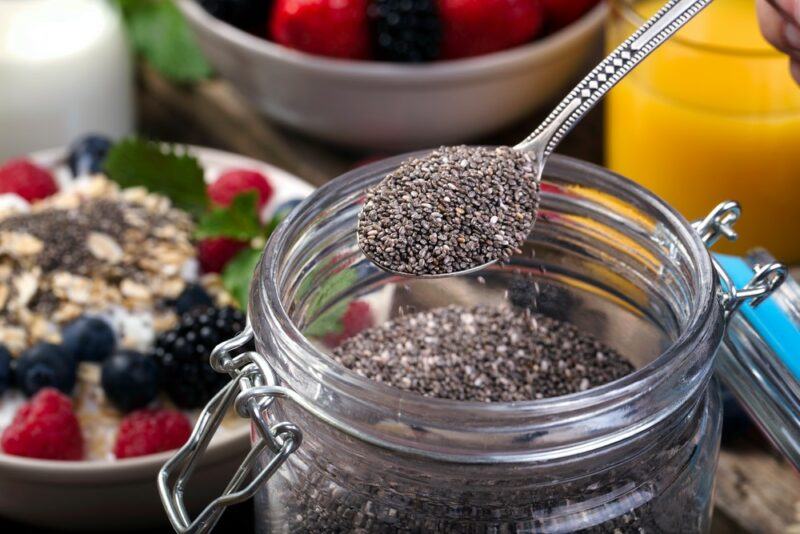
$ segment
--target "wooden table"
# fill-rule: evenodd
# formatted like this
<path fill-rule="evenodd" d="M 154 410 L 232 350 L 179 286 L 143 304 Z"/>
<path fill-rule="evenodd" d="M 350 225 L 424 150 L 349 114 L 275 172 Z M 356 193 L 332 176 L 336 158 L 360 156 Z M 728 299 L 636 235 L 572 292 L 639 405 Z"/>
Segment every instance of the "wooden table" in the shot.
<path fill-rule="evenodd" d="M 275 125 L 264 119 L 224 81 L 211 81 L 191 89 L 174 87 L 148 70 L 142 70 L 140 78 L 139 104 L 140 114 L 140 130 L 146 135 L 160 140 L 197 144 L 232 151 L 276 164 L 314 184 L 319 185 L 349 169 L 360 160 L 376 154 L 355 153 L 324 145 Z M 773 533 L 800 532 L 800 479 L 794 470 L 754 431 L 723 448 L 719 461 L 713 533 Z M 602 110 L 597 110 L 588 116 L 562 144 L 558 152 L 595 162 L 602 162 Z M 515 126 L 488 139 L 476 140 L 488 144 L 510 144 L 526 135 L 544 117 L 533 116 Z M 249 507 L 244 506 L 227 515 L 224 525 L 237 530 L 250 529 Z"/>

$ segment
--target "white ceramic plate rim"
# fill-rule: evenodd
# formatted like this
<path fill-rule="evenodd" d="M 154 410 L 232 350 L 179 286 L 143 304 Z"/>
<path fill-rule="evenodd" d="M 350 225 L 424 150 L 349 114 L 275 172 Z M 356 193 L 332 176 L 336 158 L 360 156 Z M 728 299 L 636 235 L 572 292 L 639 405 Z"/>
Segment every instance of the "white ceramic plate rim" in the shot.
<path fill-rule="evenodd" d="M 162 453 L 126 459 L 105 460 L 69 461 L 43 460 L 9 455 L 0 452 L 0 470 L 7 474 L 19 473 L 29 479 L 33 475 L 57 483 L 73 483 L 87 476 L 86 481 L 96 481 L 98 477 L 110 480 L 125 474 L 140 474 L 143 469 L 157 469 L 176 452 L 168 451 Z M 237 167 L 259 170 L 271 178 L 275 184 L 275 195 L 267 209 L 290 199 L 308 195 L 315 188 L 303 180 L 277 167 L 255 159 L 219 150 L 184 144 L 188 151 L 197 157 L 206 171 L 206 179 L 212 182 L 219 170 Z M 250 439 L 249 424 L 239 428 L 227 429 L 210 444 L 206 453 L 206 460 L 218 460 L 237 453 L 239 448 L 230 445 Z M 67 150 L 63 147 L 34 152 L 27 157 L 42 165 L 53 168 L 63 163 Z"/>
<path fill-rule="evenodd" d="M 179 0 L 178 5 L 186 16 L 193 22 L 232 44 L 245 48 L 256 54 L 277 59 L 300 67 L 304 67 L 352 78 L 379 80 L 388 77 L 395 77 L 410 85 L 423 85 L 435 80 L 485 76 L 510 68 L 523 61 L 534 59 L 539 61 L 544 57 L 555 57 L 561 52 L 564 45 L 582 35 L 594 31 L 605 19 L 609 8 L 603 0 L 578 20 L 564 28 L 539 40 L 498 52 L 463 59 L 443 61 L 418 65 L 412 65 L 375 61 L 360 61 L 325 57 L 298 51 L 250 34 L 212 16 L 193 0 Z"/>

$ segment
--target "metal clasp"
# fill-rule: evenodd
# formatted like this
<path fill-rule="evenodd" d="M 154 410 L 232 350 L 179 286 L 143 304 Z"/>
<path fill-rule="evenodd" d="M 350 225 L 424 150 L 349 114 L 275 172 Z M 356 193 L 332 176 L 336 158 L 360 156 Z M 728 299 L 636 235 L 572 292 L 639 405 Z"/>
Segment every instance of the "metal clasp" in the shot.
<path fill-rule="evenodd" d="M 717 291 L 727 320 L 742 304 L 747 303 L 755 307 L 772 294 L 785 280 L 788 275 L 788 270 L 785 265 L 775 262 L 755 266 L 755 272 L 750 281 L 741 288 L 737 288 L 727 273 L 712 255 L 713 266 L 720 280 L 720 286 Z M 741 207 L 736 201 L 726 201 L 717 206 L 702 220 L 694 222 L 692 226 L 700 236 L 707 248 L 711 248 L 720 238 L 724 237 L 730 241 L 734 241 L 739 237 L 733 227 L 741 215 Z"/>
<path fill-rule="evenodd" d="M 180 533 L 205 533 L 212 529 L 227 506 L 250 499 L 301 444 L 303 434 L 296 425 L 288 422 L 280 422 L 270 426 L 263 415 L 275 399 L 287 396 L 288 391 L 277 384 L 277 378 L 266 360 L 256 352 L 233 353 L 253 341 L 253 331 L 248 323 L 247 329 L 235 337 L 218 345 L 212 353 L 211 364 L 216 371 L 230 374 L 232 381 L 218 392 L 203 410 L 188 441 L 159 471 L 158 480 L 159 494 L 173 528 Z M 193 520 L 189 517 L 183 498 L 186 485 L 196 465 L 227 412 L 232 406 L 240 416 L 252 419 L 260 438 L 252 447 L 220 496 L 213 501 Z M 274 455 L 266 466 L 246 483 L 260 455 L 266 448 Z"/>

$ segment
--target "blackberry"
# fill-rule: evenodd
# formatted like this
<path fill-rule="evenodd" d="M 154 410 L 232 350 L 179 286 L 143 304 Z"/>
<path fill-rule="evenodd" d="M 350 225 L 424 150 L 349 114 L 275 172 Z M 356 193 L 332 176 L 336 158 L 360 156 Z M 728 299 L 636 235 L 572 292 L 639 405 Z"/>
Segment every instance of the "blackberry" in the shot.
<path fill-rule="evenodd" d="M 175 328 L 160 335 L 157 340 L 153 354 L 161 369 L 163 388 L 173 402 L 180 408 L 196 408 L 204 406 L 229 380 L 229 376 L 215 372 L 210 366 L 209 357 L 213 348 L 219 343 L 232 337 L 245 327 L 245 317 L 242 312 L 231 307 L 219 308 L 210 307 L 196 309 L 181 316 L 179 323 Z"/>
<path fill-rule="evenodd" d="M 435 0 L 372 0 L 368 11 L 373 41 L 378 59 L 398 62 L 417 63 L 435 60 L 439 57 L 442 38 L 442 26 Z"/>
<path fill-rule="evenodd" d="M 200 4 L 213 16 L 230 24 L 240 29 L 257 33 L 261 33 L 266 26 L 271 4 L 270 0 L 200 0 Z"/>

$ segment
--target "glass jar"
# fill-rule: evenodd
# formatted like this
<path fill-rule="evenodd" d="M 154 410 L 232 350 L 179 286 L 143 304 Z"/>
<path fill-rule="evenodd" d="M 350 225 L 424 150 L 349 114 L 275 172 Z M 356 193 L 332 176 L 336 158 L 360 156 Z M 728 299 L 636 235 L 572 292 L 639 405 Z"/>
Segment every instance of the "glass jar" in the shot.
<path fill-rule="evenodd" d="M 689 218 L 701 217 L 722 191 L 731 198 L 740 199 L 749 219 L 736 243 L 723 245 L 722 250 L 740 254 L 755 246 L 765 246 L 783 262 L 800 263 L 800 220 L 796 216 L 796 200 L 800 194 L 800 153 L 796 141 L 800 136 L 800 89 L 791 76 L 786 55 L 776 50 L 760 34 L 753 0 L 717 0 L 708 7 L 609 92 L 606 107 L 606 163 L 610 169 L 636 181 L 656 193 Z M 614 48 L 663 4 L 663 0 L 612 0 L 607 35 L 608 49 Z"/>
<path fill-rule="evenodd" d="M 200 454 L 216 421 L 230 402 L 254 420 L 254 449 L 224 495 L 203 512 L 192 526 L 211 526 L 225 505 L 255 495 L 258 532 L 706 532 L 709 527 L 720 427 L 720 403 L 712 373 L 727 314 L 748 297 L 762 295 L 780 283 L 783 270 L 774 265 L 760 271 L 746 294 L 719 290 L 713 262 L 703 243 L 728 232 L 738 212 L 733 204 L 723 206 L 694 229 L 680 215 L 644 189 L 597 166 L 554 155 L 546 168 L 540 217 L 522 252 L 508 263 L 469 276 L 432 280 L 417 280 L 390 275 L 374 267 L 359 251 L 354 231 L 364 193 L 405 157 L 394 158 L 352 171 L 318 190 L 280 226 L 269 242 L 251 288 L 248 330 L 215 350 L 211 364 L 238 377 L 212 401 L 191 442 L 166 464 L 159 477 L 160 491 L 173 524 L 181 530 L 191 524 L 180 500 L 194 457 Z M 521 274 L 534 277 L 540 288 L 538 312 L 572 323 L 630 359 L 637 371 L 616 381 L 582 392 L 549 399 L 511 403 L 476 403 L 427 398 L 368 380 L 334 363 L 317 338 L 319 324 L 354 299 L 368 300 L 381 321 L 409 311 L 454 304 L 501 303 L 512 280 Z M 248 485 L 243 482 L 254 463 L 256 475 Z M 255 351 L 235 354 L 255 340 Z M 177 492 L 169 486 L 177 476 Z"/>

